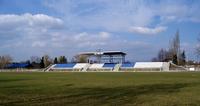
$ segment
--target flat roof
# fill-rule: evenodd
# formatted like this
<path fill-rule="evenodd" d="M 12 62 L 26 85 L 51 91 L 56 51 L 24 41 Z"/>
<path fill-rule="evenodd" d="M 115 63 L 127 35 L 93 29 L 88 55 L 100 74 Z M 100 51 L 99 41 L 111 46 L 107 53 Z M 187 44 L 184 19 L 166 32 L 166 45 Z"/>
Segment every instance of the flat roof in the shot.
<path fill-rule="evenodd" d="M 84 52 L 78 54 L 80 55 L 126 55 L 126 53 L 119 51 L 101 51 L 99 52 Z"/>

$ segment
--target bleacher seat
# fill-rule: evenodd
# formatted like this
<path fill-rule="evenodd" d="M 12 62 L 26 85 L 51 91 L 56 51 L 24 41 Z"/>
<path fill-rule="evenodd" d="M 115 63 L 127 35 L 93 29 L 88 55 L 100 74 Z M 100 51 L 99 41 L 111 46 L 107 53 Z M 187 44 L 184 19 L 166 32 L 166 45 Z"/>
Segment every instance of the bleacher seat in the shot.
<path fill-rule="evenodd" d="M 103 68 L 108 68 L 113 69 L 114 68 L 116 64 L 114 63 L 105 63 L 103 66 Z"/>
<path fill-rule="evenodd" d="M 54 64 L 56 65 L 52 68 L 55 69 L 73 69 L 73 67 L 77 64 L 75 63 L 68 63 L 66 64 Z"/>
<path fill-rule="evenodd" d="M 104 64 L 102 63 L 96 63 L 92 64 L 89 68 L 90 69 L 102 69 L 102 68 Z"/>
<path fill-rule="evenodd" d="M 120 68 L 125 69 L 134 68 L 135 63 L 122 63 L 122 64 Z"/>
<path fill-rule="evenodd" d="M 26 67 L 30 66 L 30 64 L 24 63 L 11 63 L 13 64 L 9 64 L 5 67 L 8 68 L 28 68 Z"/>

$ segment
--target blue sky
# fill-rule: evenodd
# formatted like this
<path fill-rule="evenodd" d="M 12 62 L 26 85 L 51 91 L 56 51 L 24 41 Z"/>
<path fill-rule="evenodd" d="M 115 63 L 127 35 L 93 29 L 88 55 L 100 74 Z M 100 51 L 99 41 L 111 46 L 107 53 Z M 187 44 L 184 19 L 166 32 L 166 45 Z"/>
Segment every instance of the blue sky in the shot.
<path fill-rule="evenodd" d="M 186 50 L 187 58 L 196 60 L 195 49 L 198 45 L 196 40 L 200 33 L 200 0 L 123 0 L 0 0 L 0 55 L 8 54 L 12 56 L 16 62 L 28 59 L 31 56 L 41 56 L 48 53 L 52 57 L 62 55 L 66 55 L 69 59 L 79 52 L 92 51 L 96 51 L 97 49 L 108 50 L 118 50 L 127 52 L 127 58 L 132 61 L 148 61 L 155 56 L 160 48 L 169 48 L 169 40 L 173 38 L 177 30 L 180 32 L 181 44 L 182 49 Z"/>

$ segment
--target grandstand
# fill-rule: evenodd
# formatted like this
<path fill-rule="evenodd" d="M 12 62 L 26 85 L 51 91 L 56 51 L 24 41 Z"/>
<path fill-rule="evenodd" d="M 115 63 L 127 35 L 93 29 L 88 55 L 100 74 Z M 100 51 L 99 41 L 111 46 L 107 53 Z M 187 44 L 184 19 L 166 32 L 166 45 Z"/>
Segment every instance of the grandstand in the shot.
<path fill-rule="evenodd" d="M 51 70 L 69 71 L 169 71 L 169 63 L 167 62 L 137 62 L 133 63 L 75 63 L 59 64 L 55 64 L 51 66 Z"/>
<path fill-rule="evenodd" d="M 120 70 L 128 71 L 129 70 L 133 70 L 134 68 L 135 63 L 122 63 L 120 66 Z"/>
<path fill-rule="evenodd" d="M 73 63 L 61 64 L 57 64 L 51 65 L 48 69 L 48 71 L 53 71 L 57 70 L 64 71 L 169 71 L 169 65 L 171 63 L 165 62 L 135 62 L 133 63 L 129 62 L 125 62 L 125 57 L 126 53 L 119 51 L 107 51 L 103 52 L 99 51 L 100 52 L 85 52 L 77 54 L 79 55 L 86 55 L 88 58 L 88 63 Z"/>
<path fill-rule="evenodd" d="M 91 67 L 90 65 L 89 70 L 93 71 L 97 71 L 103 69 L 103 65 L 105 64 L 101 63 L 93 63 L 95 64 L 91 64 Z"/>

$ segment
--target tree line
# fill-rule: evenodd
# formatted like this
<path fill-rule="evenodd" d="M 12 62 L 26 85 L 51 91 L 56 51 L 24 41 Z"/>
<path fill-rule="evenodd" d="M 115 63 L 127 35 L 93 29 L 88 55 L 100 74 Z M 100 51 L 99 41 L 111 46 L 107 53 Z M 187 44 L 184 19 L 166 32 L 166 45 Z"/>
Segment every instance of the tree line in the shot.
<path fill-rule="evenodd" d="M 179 65 L 185 65 L 186 63 L 186 59 L 185 50 L 181 50 L 180 46 L 180 42 L 179 31 L 177 31 L 174 37 L 170 42 L 169 48 L 167 49 L 165 49 L 161 48 L 158 53 L 157 56 L 152 59 L 152 61 L 157 62 L 167 62 L 172 61 L 174 64 Z"/>
<path fill-rule="evenodd" d="M 17 62 L 13 62 L 13 60 L 11 56 L 7 55 L 2 55 L 4 56 L 0 56 L 0 69 L 6 68 L 8 65 L 9 64 L 13 63 L 14 64 L 21 63 L 25 64 L 29 64 L 29 68 L 45 68 L 49 66 L 51 64 L 64 64 L 68 63 L 67 57 L 65 56 L 60 56 L 52 58 L 48 55 L 45 55 L 41 57 L 37 56 L 31 56 L 30 59 L 26 60 L 28 61 L 19 62 L 15 63 Z M 83 55 L 77 55 L 75 56 L 74 56 L 72 60 L 69 62 L 74 62 L 83 63 L 87 62 L 87 56 Z"/>
<path fill-rule="evenodd" d="M 64 56 L 55 57 L 53 60 L 49 55 L 45 55 L 41 57 L 41 58 L 36 56 L 32 56 L 31 59 L 31 63 L 34 67 L 34 65 L 38 67 L 39 65 L 40 68 L 44 68 L 49 66 L 51 64 L 64 64 L 68 62 L 66 57 Z"/>

